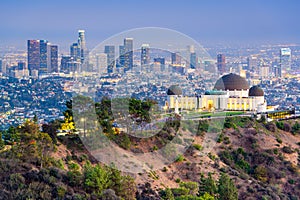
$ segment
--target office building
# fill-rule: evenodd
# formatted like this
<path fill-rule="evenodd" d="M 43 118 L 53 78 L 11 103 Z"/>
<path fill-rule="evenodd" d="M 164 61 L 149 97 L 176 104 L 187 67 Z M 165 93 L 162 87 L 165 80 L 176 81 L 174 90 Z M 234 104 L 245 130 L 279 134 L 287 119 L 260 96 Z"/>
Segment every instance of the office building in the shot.
<path fill-rule="evenodd" d="M 125 50 L 124 59 L 124 72 L 125 72 L 132 69 L 133 65 L 133 38 L 125 38 L 124 41 L 124 52 Z"/>
<path fill-rule="evenodd" d="M 38 69 L 39 70 L 39 74 L 46 74 L 48 71 L 48 59 L 49 61 L 48 55 L 49 57 L 47 50 L 48 52 L 48 41 L 46 40 L 39 40 L 40 46 L 40 65 Z"/>
<path fill-rule="evenodd" d="M 49 44 L 48 47 L 48 73 L 51 73 L 58 72 L 58 47 L 57 45 L 53 45 Z"/>
<path fill-rule="evenodd" d="M 280 68 L 281 74 L 280 72 L 280 77 L 288 73 L 291 69 L 291 49 L 289 48 L 281 48 L 280 51 Z"/>
<path fill-rule="evenodd" d="M 58 72 L 58 46 L 56 45 L 52 45 L 46 40 L 28 40 L 27 44 L 28 56 L 28 67 L 29 73 L 31 76 L 36 76 L 36 74 L 41 75 L 54 72 Z M 34 75 L 33 74 L 34 71 Z"/>
<path fill-rule="evenodd" d="M 30 75 L 31 75 L 33 70 L 39 70 L 40 66 L 40 44 L 39 40 L 28 40 L 27 44 L 28 58 L 28 70 L 30 71 Z"/>
<path fill-rule="evenodd" d="M 106 45 L 104 48 L 104 53 L 106 54 L 107 58 L 107 73 L 113 73 L 115 66 L 115 46 L 110 45 Z"/>
<path fill-rule="evenodd" d="M 111 69 L 109 68 L 110 66 L 107 61 L 108 59 L 108 55 L 105 53 L 100 53 L 96 55 L 96 69 L 95 71 L 101 75 L 103 73 L 111 73 L 113 72 L 113 68 Z M 115 62 L 114 60 L 113 62 Z"/>
<path fill-rule="evenodd" d="M 0 73 L 4 73 L 3 67 L 3 63 L 1 59 L 0 60 Z"/>
<path fill-rule="evenodd" d="M 149 44 L 143 44 L 141 47 L 141 66 L 146 65 L 148 65 L 150 62 L 150 49 Z"/>
<path fill-rule="evenodd" d="M 181 55 L 180 57 L 179 53 L 171 53 L 171 63 L 173 66 L 176 65 L 181 65 Z"/>
<path fill-rule="evenodd" d="M 226 64 L 225 55 L 223 54 L 218 54 L 217 57 L 217 65 L 218 73 L 220 74 L 224 74 L 226 71 Z"/>
<path fill-rule="evenodd" d="M 196 53 L 194 52 L 190 54 L 190 68 L 192 69 L 196 69 L 197 67 L 197 60 Z"/>
<path fill-rule="evenodd" d="M 80 53 L 81 63 L 84 63 L 85 60 L 86 62 L 87 54 L 86 42 L 85 37 L 85 31 L 83 30 L 78 30 L 78 45 L 80 49 Z"/>
<path fill-rule="evenodd" d="M 81 51 L 78 43 L 73 43 L 70 47 L 70 54 L 72 58 L 73 56 L 73 59 L 77 61 L 81 61 Z"/>

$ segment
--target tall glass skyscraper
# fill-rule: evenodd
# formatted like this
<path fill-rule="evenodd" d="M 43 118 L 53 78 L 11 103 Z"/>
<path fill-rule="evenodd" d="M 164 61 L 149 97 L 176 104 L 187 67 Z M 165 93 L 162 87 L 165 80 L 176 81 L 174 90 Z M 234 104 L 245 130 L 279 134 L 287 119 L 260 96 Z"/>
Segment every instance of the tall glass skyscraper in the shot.
<path fill-rule="evenodd" d="M 30 73 L 30 75 L 32 75 L 34 70 L 38 71 L 39 76 L 40 75 L 55 72 L 59 71 L 58 70 L 58 63 L 57 65 L 58 59 L 58 46 L 56 45 L 52 45 L 46 40 L 28 40 L 27 46 L 28 52 L 28 69 Z"/>
<path fill-rule="evenodd" d="M 86 47 L 85 32 L 84 30 L 78 30 L 78 43 L 80 50 L 81 61 L 83 64 L 86 59 L 87 51 Z"/>
<path fill-rule="evenodd" d="M 124 41 L 124 48 L 125 52 L 124 57 L 124 72 L 128 71 L 128 70 L 132 69 L 133 65 L 133 38 L 125 38 Z"/>
<path fill-rule="evenodd" d="M 49 45 L 49 49 L 48 53 L 49 57 L 48 66 L 48 71 L 49 73 L 58 72 L 58 46 L 56 45 Z"/>
<path fill-rule="evenodd" d="M 48 71 L 48 66 L 47 68 L 48 62 L 47 64 L 48 58 L 48 52 L 47 54 L 48 46 L 47 48 L 48 44 L 48 41 L 46 40 L 39 40 L 40 46 L 40 59 L 39 74 L 46 74 Z"/>
<path fill-rule="evenodd" d="M 141 66 L 146 65 L 148 65 L 150 62 L 150 49 L 149 44 L 143 44 L 141 47 Z"/>
<path fill-rule="evenodd" d="M 28 40 L 27 44 L 28 56 L 28 68 L 31 76 L 33 70 L 38 70 L 40 66 L 40 44 L 39 40 Z"/>
<path fill-rule="evenodd" d="M 104 49 L 105 47 L 104 52 L 107 56 L 107 73 L 112 73 L 115 66 L 115 46 L 108 45 L 104 47 Z"/>
<path fill-rule="evenodd" d="M 281 48 L 280 51 L 280 70 L 279 75 L 280 77 L 285 74 L 289 72 L 291 69 L 291 49 L 289 48 Z"/>

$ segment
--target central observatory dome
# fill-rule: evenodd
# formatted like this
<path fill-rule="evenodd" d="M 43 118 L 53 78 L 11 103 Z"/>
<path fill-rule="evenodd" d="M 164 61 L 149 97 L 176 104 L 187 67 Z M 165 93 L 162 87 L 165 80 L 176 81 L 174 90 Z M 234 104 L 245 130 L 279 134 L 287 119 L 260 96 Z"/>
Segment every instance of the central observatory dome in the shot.
<path fill-rule="evenodd" d="M 214 87 L 214 90 L 223 90 L 227 91 L 227 90 L 231 91 L 238 90 L 247 90 L 249 89 L 249 85 L 246 80 L 246 79 L 236 74 L 231 73 L 226 75 L 225 75 L 220 78 L 216 83 Z"/>

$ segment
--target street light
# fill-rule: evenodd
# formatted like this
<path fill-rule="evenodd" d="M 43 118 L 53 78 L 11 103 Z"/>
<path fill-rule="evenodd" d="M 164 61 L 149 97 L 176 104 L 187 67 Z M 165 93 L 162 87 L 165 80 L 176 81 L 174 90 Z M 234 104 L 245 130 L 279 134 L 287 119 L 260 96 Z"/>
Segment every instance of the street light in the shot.
<path fill-rule="evenodd" d="M 83 126 L 84 130 L 84 138 L 86 138 L 86 129 L 85 131 L 86 127 L 86 119 L 85 118 L 81 118 L 80 121 L 83 122 L 84 128 Z"/>

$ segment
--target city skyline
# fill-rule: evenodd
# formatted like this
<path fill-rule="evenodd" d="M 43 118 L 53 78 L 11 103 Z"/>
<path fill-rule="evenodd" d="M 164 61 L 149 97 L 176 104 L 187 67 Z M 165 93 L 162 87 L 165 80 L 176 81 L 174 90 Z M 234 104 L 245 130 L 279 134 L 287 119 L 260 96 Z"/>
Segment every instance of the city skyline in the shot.
<path fill-rule="evenodd" d="M 25 49 L 27 39 L 46 39 L 52 41 L 57 44 L 63 49 L 68 49 L 69 44 L 73 43 L 74 30 L 83 29 L 88 30 L 87 39 L 87 47 L 92 48 L 110 36 L 129 29 L 141 27 L 162 27 L 176 30 L 188 35 L 204 45 L 217 43 L 300 43 L 299 37 L 300 27 L 296 26 L 299 15 L 297 11 L 300 3 L 296 1 L 289 1 L 289 3 L 278 1 L 245 1 L 241 2 L 237 1 L 211 1 L 207 2 L 201 1 L 189 1 L 189 3 L 169 1 L 159 2 L 160 1 L 140 2 L 133 0 L 129 1 L 125 4 L 119 0 L 107 1 L 91 1 L 84 2 L 81 6 L 81 10 L 75 9 L 80 1 L 68 1 L 60 2 L 55 0 L 50 2 L 30 1 L 30 3 L 26 2 L 2 1 L 0 4 L 2 9 L 0 16 L 3 20 L 1 23 L 2 30 L 0 34 L 0 45 L 13 45 Z M 37 16 L 49 16 L 45 18 L 35 17 Z M 126 23 L 124 23 L 123 16 L 126 16 Z"/>

